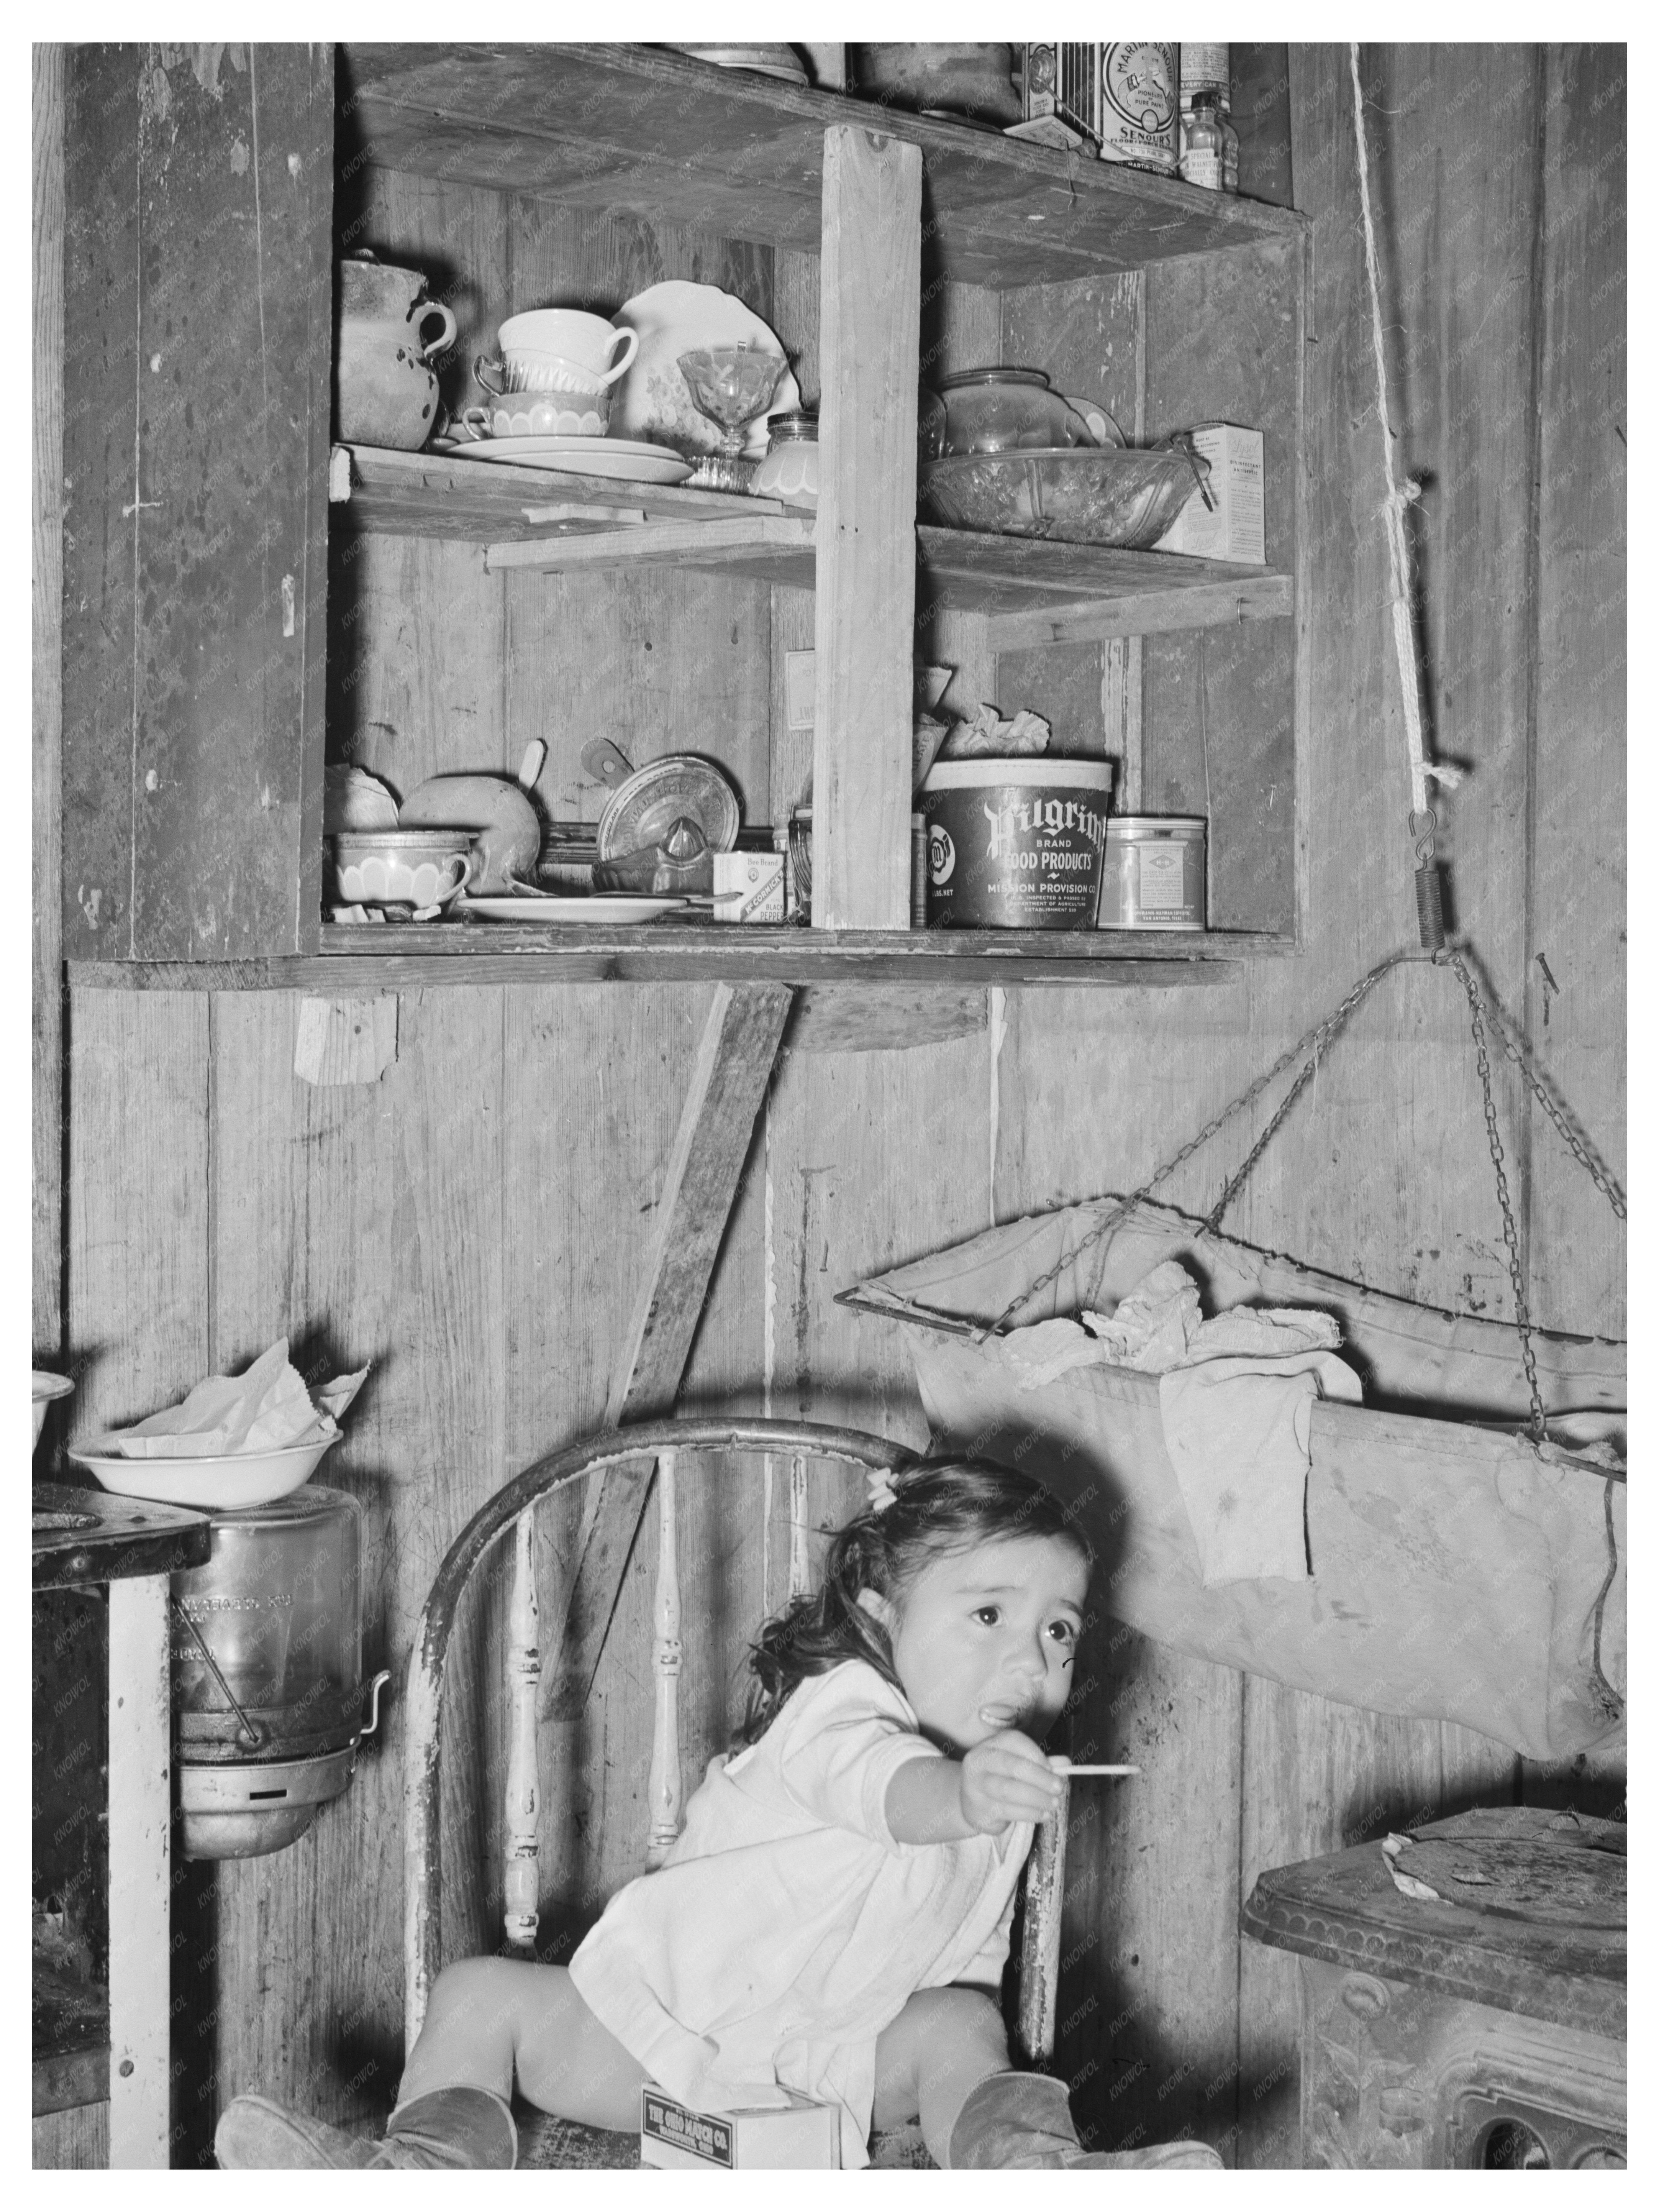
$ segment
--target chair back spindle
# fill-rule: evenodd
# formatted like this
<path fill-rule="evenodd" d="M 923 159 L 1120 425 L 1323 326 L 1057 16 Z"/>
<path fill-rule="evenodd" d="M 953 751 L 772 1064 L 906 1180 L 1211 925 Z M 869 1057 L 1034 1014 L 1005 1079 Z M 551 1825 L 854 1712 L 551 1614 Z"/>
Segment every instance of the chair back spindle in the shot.
<path fill-rule="evenodd" d="M 1059 1802 L 1053 1815 L 1037 1826 L 1026 1870 L 1024 1904 L 1024 1925 L 1018 1970 L 1016 2037 L 1020 2056 L 1030 2065 L 1042 2068 L 1051 2060 L 1054 2048 L 1066 1849 L 1069 1814 L 1069 1783 L 1062 1779 Z"/>
<path fill-rule="evenodd" d="M 792 1458 L 790 1485 L 790 1534 L 788 1595 L 790 1601 L 807 1594 L 811 1587 L 807 1549 L 807 1466 L 805 1455 L 796 1455 Z"/>
<path fill-rule="evenodd" d="M 505 1676 L 509 1733 L 504 1828 L 503 1900 L 505 1936 L 509 1947 L 534 1948 L 538 1921 L 538 1840 L 539 1788 L 537 1754 L 537 1708 L 540 1672 L 533 1510 L 527 1509 L 518 1517 Z"/>
<path fill-rule="evenodd" d="M 680 1595 L 678 1577 L 676 1536 L 677 1454 L 671 1451 L 661 1453 L 657 1463 L 659 1539 L 652 1667 L 655 1680 L 655 1706 L 648 1793 L 650 1823 L 646 1863 L 647 1871 L 660 1866 L 680 1831 L 683 1803 L 678 1709 L 678 1681 L 682 1662 Z"/>

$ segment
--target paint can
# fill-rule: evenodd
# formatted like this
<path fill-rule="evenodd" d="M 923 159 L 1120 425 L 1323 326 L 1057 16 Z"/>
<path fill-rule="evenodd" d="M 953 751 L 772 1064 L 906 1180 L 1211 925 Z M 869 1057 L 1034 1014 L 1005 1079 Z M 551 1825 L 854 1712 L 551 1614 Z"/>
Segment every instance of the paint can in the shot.
<path fill-rule="evenodd" d="M 1103 929 L 1173 930 L 1202 931 L 1206 927 L 1206 823 L 1204 817 L 1126 816 L 1112 818 L 1107 828 L 1097 926 Z"/>
<path fill-rule="evenodd" d="M 1144 42 L 1106 43 L 1100 47 L 1100 92 L 1099 96 L 1100 158 L 1174 175 L 1176 167 L 1179 77 L 1175 43 Z"/>
<path fill-rule="evenodd" d="M 931 927 L 1088 928 L 1094 925 L 1114 765 L 1104 759 L 1073 757 L 1022 756 L 936 761 L 921 787 L 921 803 L 928 824 L 927 920 Z"/>

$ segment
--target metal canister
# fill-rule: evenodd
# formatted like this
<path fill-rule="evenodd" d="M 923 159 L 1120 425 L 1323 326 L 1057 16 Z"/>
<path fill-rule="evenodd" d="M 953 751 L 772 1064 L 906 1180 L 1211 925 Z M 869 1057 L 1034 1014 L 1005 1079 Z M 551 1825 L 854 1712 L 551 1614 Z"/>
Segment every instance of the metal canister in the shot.
<path fill-rule="evenodd" d="M 1100 158 L 1173 175 L 1176 167 L 1178 86 L 1176 45 L 1164 42 L 1124 42 L 1103 45 L 1100 49 Z"/>
<path fill-rule="evenodd" d="M 1202 931 L 1206 927 L 1206 823 L 1204 817 L 1126 816 L 1108 819 L 1097 927 L 1105 929 Z"/>
<path fill-rule="evenodd" d="M 1179 49 L 1180 106 L 1183 112 L 1190 110 L 1199 92 L 1215 91 L 1223 109 L 1231 108 L 1230 49 L 1226 43 L 1182 43 Z"/>

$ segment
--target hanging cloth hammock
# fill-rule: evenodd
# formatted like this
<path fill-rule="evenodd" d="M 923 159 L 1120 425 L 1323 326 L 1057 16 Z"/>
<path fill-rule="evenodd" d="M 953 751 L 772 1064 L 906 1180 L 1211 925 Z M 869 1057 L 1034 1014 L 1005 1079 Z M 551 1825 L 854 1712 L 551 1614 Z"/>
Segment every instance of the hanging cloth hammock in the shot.
<path fill-rule="evenodd" d="M 1418 487 L 1395 482 L 1358 47 L 1350 49 L 1385 477 L 1392 620 L 1404 705 L 1420 948 L 1392 952 L 1136 1190 L 1016 1222 L 842 1292 L 839 1302 L 903 1322 L 935 1438 L 1019 1463 L 1077 1508 L 1097 1547 L 1107 1610 L 1134 1628 L 1187 1651 L 1373 1710 L 1462 1722 L 1537 1759 L 1567 1757 L 1603 1741 L 1622 1724 L 1624 1662 L 1624 1345 L 1540 1332 L 1532 1325 L 1492 1089 L 1489 1039 L 1517 1066 L 1533 1097 L 1620 1218 L 1625 1194 L 1487 988 L 1471 954 L 1446 943 L 1427 783 L 1458 778 L 1425 758 L 1411 622 L 1409 555 L 1402 517 Z M 1514 1327 L 1442 1311 L 1359 1286 L 1222 1235 L 1219 1220 L 1357 1009 L 1384 975 L 1407 963 L 1449 969 L 1466 996 L 1514 1302 Z M 1009 1328 L 1114 1305 L 1161 1261 L 1174 1258 L 1200 1278 L 1214 1313 L 1243 1304 L 1316 1307 L 1336 1316 L 1369 1404 L 1314 1403 L 1304 1510 L 1309 1576 L 1209 1583 L 1166 1443 L 1156 1377 L 1092 1360 L 1036 1385 L 1008 1347 Z M 1202 1223 L 1152 1200 L 1157 1186 L 1294 1068 L 1280 1103 Z"/>

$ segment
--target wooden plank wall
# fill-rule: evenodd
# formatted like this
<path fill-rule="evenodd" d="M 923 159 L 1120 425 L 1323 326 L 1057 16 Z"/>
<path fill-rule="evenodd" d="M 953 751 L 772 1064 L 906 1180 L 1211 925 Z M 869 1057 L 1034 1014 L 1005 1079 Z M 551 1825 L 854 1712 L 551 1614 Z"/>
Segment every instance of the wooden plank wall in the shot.
<path fill-rule="evenodd" d="M 70 1321 L 90 1418 L 137 1414 L 289 1331 L 301 1366 L 375 1363 L 326 1478 L 362 1498 L 368 1520 L 367 1657 L 398 1670 L 384 1725 L 347 1796 L 287 1852 L 221 1869 L 214 1891 L 217 2099 L 257 2086 L 335 2119 L 366 2122 L 386 2110 L 400 2064 L 400 1679 L 420 1599 L 451 1536 L 508 1473 L 599 1419 L 707 1004 L 704 989 L 643 986 L 412 994 L 399 1003 L 398 1056 L 378 1084 L 314 1089 L 292 1074 L 297 1000 L 112 994 L 77 1002 L 70 1070 Z M 1559 49 L 1378 47 L 1364 57 L 1385 251 L 1399 460 L 1426 483 L 1419 528 L 1430 696 L 1438 745 L 1472 766 L 1447 834 L 1459 916 L 1599 1147 L 1622 1170 L 1623 296 L 1622 55 Z M 830 1303 L 846 1285 L 1012 1215 L 1133 1182 L 1414 926 L 1346 49 L 1294 49 L 1289 74 L 1297 198 L 1317 223 L 1309 349 L 1311 728 L 1308 951 L 1211 991 L 993 994 L 988 1028 L 918 1050 L 786 1054 L 775 1077 L 681 1401 L 860 1420 L 917 1443 L 922 1421 L 891 1329 Z M 1240 2165 L 1282 2165 L 1295 2154 L 1294 1984 L 1285 1960 L 1239 1943 L 1237 1909 L 1258 1872 L 1436 1808 L 1526 1792 L 1607 1806 L 1622 1797 L 1623 1766 L 1540 1776 L 1468 1731 L 1382 1719 L 1099 1631 L 1078 1741 L 1146 1769 L 1133 1786 L 1079 1795 L 1060 2018 L 1079 2118 L 1101 2143 L 1194 2128 Z M 717 713 L 758 777 L 782 689 L 770 651 L 810 641 L 810 609 L 796 595 L 709 579 L 481 580 L 463 553 L 377 546 L 331 586 L 380 640 L 331 730 L 399 783 L 438 766 L 515 766 L 530 734 L 550 740 L 541 795 L 550 813 L 592 811 L 577 776 L 585 652 L 630 678 L 635 757 L 668 750 Z M 1412 1296 L 1503 1311 L 1508 1287 L 1462 1006 L 1446 976 L 1412 969 L 1380 988 L 1229 1217 L 1237 1231 Z M 464 343 L 506 309 L 563 295 L 610 305 L 659 275 L 709 275 L 816 335 L 805 268 L 624 223 L 591 270 L 546 210 L 525 207 L 500 231 L 482 193 L 437 187 L 379 203 L 383 246 L 478 282 Z M 646 1522 L 592 1700 L 562 1731 L 568 1759 L 548 1796 L 543 1940 L 559 1956 L 641 1858 L 653 1527 Z M 745 1643 L 787 1569 L 787 1473 L 752 1468 L 714 1498 L 683 1486 L 687 1774 L 695 1776 L 741 1706 Z M 1622 1332 L 1624 1249 L 1598 1199 L 1504 1079 L 1499 1100 L 1541 1320 Z M 501 1766 L 498 1589 L 462 1625 L 446 1827 L 483 1865 L 446 1922 L 453 1953 L 490 1942 Z M 1177 1203 L 1210 1197 L 1244 1138 L 1172 1190 Z M 811 1498 L 813 1521 L 833 1524 L 854 1501 L 838 1482 Z M 945 654 L 990 684 L 969 625 Z M 570 1528 L 551 1525 L 545 1618 Z"/>
<path fill-rule="evenodd" d="M 1383 250 L 1397 465 L 1425 480 L 1418 538 L 1429 709 L 1438 748 L 1470 766 L 1444 837 L 1459 921 L 1607 1157 L 1623 1163 L 1623 410 L 1622 54 L 1417 46 L 1365 49 L 1362 64 Z M 1541 1776 L 1469 1731 L 1374 1717 L 1121 1638 L 1093 1651 L 1089 1755 L 1141 1761 L 1143 1780 L 1105 1797 L 1066 1933 L 1063 2058 L 1107 2140 L 1193 2128 L 1248 2166 L 1286 2163 L 1296 2147 L 1295 1975 L 1287 1958 L 1236 1940 L 1237 1909 L 1261 1869 L 1341 1846 L 1424 1812 L 1523 1793 L 1620 1803 L 1622 1757 L 1577 1774 Z M 1308 393 L 1310 683 L 1308 951 L 1299 962 L 1254 963 L 1231 988 L 1174 998 L 1029 993 L 1007 1003 L 995 1199 L 1003 1217 L 1104 1188 L 1130 1189 L 1386 951 L 1415 939 L 1407 790 L 1379 514 L 1382 487 L 1346 48 L 1292 49 L 1290 72 L 1297 203 L 1316 218 Z M 1237 1232 L 1407 1295 L 1486 1312 L 1510 1310 L 1503 1245 L 1462 995 L 1450 976 L 1411 969 L 1380 987 L 1228 1216 Z M 1500 1071 L 1499 1119 L 1522 1210 L 1534 1312 L 1552 1325 L 1623 1333 L 1624 1243 L 1603 1203 Z M 1171 1184 L 1176 1203 L 1209 1202 L 1255 1129 Z"/>

